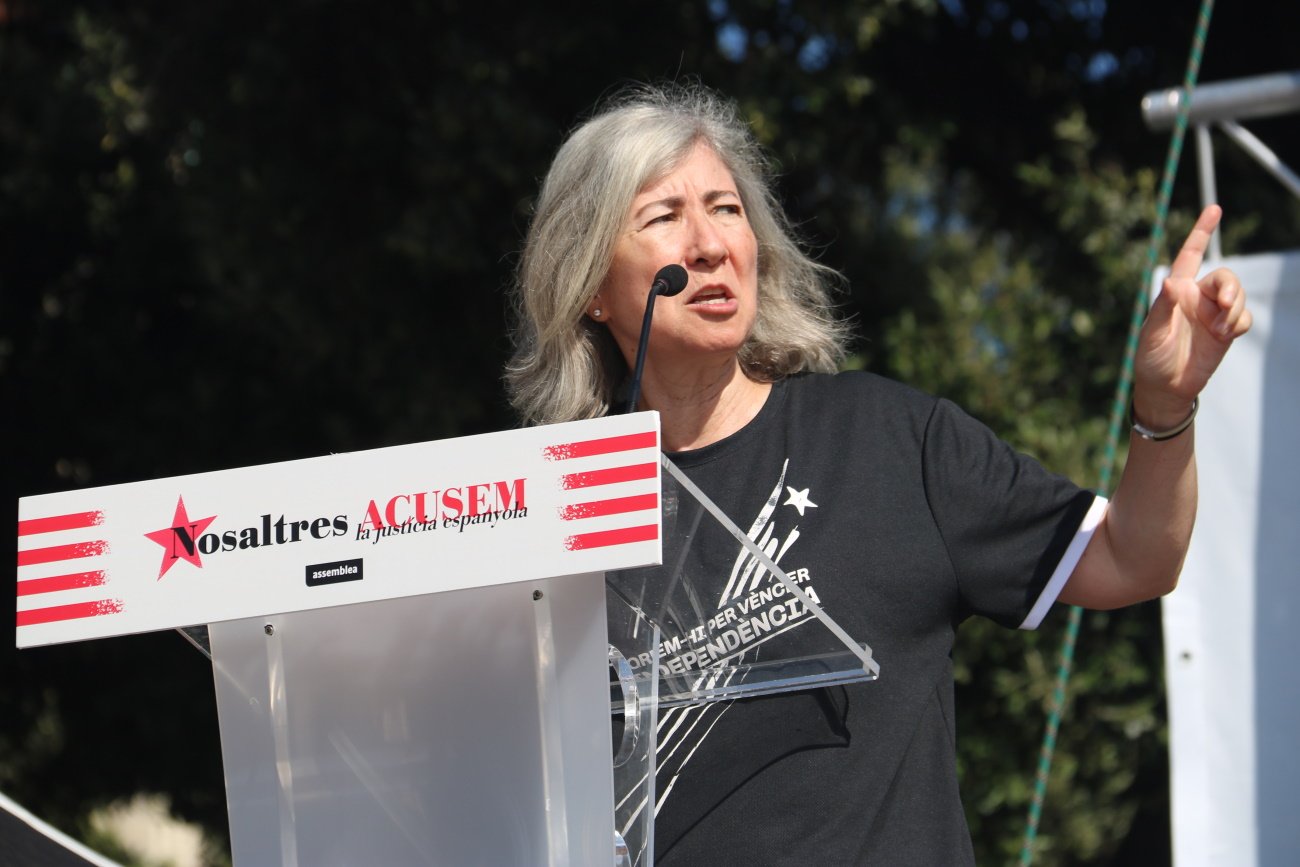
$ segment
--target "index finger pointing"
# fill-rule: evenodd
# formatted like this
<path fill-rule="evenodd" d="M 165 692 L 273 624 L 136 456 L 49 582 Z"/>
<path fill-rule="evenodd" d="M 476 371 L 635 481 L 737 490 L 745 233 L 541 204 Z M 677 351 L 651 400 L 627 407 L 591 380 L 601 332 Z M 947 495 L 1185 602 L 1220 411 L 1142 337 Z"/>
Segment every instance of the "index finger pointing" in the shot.
<path fill-rule="evenodd" d="M 1216 205 L 1210 205 L 1203 210 L 1171 266 L 1170 277 L 1194 279 L 1201 266 L 1212 235 L 1218 224 L 1221 217 L 1221 209 Z"/>

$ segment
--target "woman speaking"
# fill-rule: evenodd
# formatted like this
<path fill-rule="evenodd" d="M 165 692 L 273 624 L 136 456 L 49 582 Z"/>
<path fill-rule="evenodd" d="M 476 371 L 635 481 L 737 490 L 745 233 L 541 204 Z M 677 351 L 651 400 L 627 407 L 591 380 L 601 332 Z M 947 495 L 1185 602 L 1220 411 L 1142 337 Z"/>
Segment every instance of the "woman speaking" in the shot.
<path fill-rule="evenodd" d="M 1197 498 L 1192 423 L 1197 397 L 1233 340 L 1251 324 L 1241 286 L 1228 270 L 1196 278 L 1219 209 L 1201 214 L 1141 332 L 1136 365 L 1130 457 L 1122 479 L 1109 503 L 1016 453 L 954 405 L 870 374 L 838 373 L 847 331 L 831 310 L 829 286 L 838 276 L 802 253 L 772 192 L 765 157 L 731 103 L 702 88 L 637 89 L 618 98 L 571 134 L 555 158 L 536 205 L 515 285 L 515 351 L 505 375 L 512 403 L 526 422 L 548 424 L 616 412 L 636 356 L 647 294 L 660 268 L 675 263 L 688 273 L 685 290 L 657 302 L 638 407 L 660 412 L 664 450 L 751 538 L 768 540 L 778 560 L 850 634 L 866 639 L 883 670 L 878 682 L 668 711 L 659 730 L 655 849 L 663 864 L 960 864 L 974 862 L 957 786 L 951 653 L 956 628 L 967 616 L 982 615 L 1012 627 L 1035 628 L 1055 601 L 1108 609 L 1160 596 L 1174 587 L 1192 528 Z M 756 587 L 735 579 L 742 552 L 737 544 L 720 554 L 709 603 L 721 611 Z"/>

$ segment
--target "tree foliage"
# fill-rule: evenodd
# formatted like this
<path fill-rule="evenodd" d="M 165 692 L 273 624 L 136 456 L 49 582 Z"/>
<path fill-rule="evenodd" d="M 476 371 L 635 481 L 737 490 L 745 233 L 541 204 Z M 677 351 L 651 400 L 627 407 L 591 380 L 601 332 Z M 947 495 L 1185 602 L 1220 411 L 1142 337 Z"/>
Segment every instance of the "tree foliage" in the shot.
<path fill-rule="evenodd" d="M 6 510 L 17 496 L 430 439 L 509 426 L 498 374 L 507 352 L 503 298 L 538 181 L 568 127 L 622 81 L 693 77 L 735 96 L 781 168 L 781 195 L 813 249 L 849 278 L 843 304 L 861 334 L 856 363 L 954 399 L 1019 447 L 1084 483 L 1095 482 L 1133 294 L 1137 292 L 1166 140 L 1143 129 L 1136 107 L 1143 92 L 1180 83 L 1197 11 L 1192 4 L 1049 0 L 860 0 L 817 7 L 780 0 L 564 8 L 423 0 L 373 4 L 335 0 L 205 4 L 0 1 L 0 394 L 9 424 Z M 225 806 L 207 664 L 173 635 L 160 635 L 0 654 L 0 788 L 68 828 L 93 805 L 138 791 L 168 791 L 177 810 L 222 830 Z M 1164 719 L 1157 607 L 1087 618 L 1041 837 L 1039 864 L 1082 864 L 1167 855 Z M 1019 845 L 1063 618 L 1028 637 L 967 623 L 957 649 L 963 789 L 981 864 L 1011 861 Z M 1230 251 L 1294 246 L 1300 208 L 1224 143 L 1219 175 Z M 1202 81 L 1285 70 L 1291 57 L 1286 12 L 1257 4 L 1224 4 L 1211 26 Z M 1267 120 L 1253 127 L 1280 152 L 1297 151 L 1296 125 Z M 1185 169 L 1169 234 L 1189 226 L 1197 194 Z"/>

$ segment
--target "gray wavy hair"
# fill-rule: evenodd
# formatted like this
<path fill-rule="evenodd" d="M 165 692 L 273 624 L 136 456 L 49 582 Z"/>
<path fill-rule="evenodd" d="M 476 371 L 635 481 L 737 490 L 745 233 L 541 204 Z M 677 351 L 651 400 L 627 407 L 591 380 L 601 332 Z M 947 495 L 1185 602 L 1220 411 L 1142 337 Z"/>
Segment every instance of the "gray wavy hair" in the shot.
<path fill-rule="evenodd" d="M 524 422 L 542 424 L 607 415 L 628 367 L 607 328 L 584 314 L 609 271 L 618 239 L 635 196 L 648 185 L 666 176 L 701 142 L 711 148 L 731 172 L 758 244 L 758 302 L 756 324 L 738 355 L 746 375 L 758 381 L 774 381 L 801 371 L 834 372 L 846 354 L 847 326 L 833 314 L 830 286 L 841 278 L 837 272 L 812 260 L 800 248 L 788 219 L 771 190 L 769 162 L 732 102 L 701 86 L 640 86 L 623 92 L 574 131 L 560 149 L 544 181 L 525 242 L 512 293 L 514 353 L 504 372 L 509 399 Z"/>

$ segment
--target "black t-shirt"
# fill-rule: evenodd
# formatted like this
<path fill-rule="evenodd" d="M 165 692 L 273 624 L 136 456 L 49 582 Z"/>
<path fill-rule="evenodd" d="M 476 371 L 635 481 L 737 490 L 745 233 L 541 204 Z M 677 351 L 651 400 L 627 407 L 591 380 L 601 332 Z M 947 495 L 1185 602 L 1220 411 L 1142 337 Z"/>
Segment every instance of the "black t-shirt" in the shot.
<path fill-rule="evenodd" d="M 1094 496 L 1016 453 L 952 404 L 868 374 L 802 375 L 775 384 L 762 410 L 747 426 L 721 442 L 669 457 L 789 574 L 853 637 L 869 645 L 881 670 L 878 681 L 663 711 L 659 727 L 656 862 L 663 864 L 835 864 L 926 865 L 971 863 L 974 858 L 957 787 L 951 649 L 957 624 L 976 613 L 1010 626 L 1035 625 L 1078 558 L 1081 526 L 1097 512 Z M 736 541 L 721 535 L 701 547 L 719 560 L 709 598 L 719 612 L 773 582 L 762 570 L 746 573 L 747 556 Z"/>

